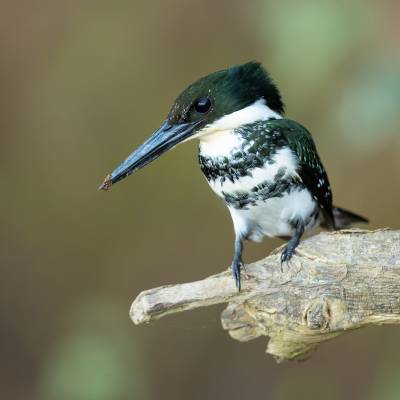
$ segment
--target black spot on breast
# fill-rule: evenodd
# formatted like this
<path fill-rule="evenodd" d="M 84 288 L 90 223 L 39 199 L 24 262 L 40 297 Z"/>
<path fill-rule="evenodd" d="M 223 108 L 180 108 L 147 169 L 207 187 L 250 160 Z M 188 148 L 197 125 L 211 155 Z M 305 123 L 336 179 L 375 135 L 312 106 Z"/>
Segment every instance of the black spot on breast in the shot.
<path fill-rule="evenodd" d="M 234 183 L 239 177 L 251 176 L 251 170 L 255 168 L 262 168 L 266 163 L 273 164 L 274 162 L 273 157 L 279 150 L 287 145 L 282 134 L 278 131 L 269 131 L 267 121 L 260 121 L 255 123 L 244 125 L 234 131 L 234 133 L 240 136 L 243 140 L 240 148 L 232 152 L 229 157 L 210 157 L 199 153 L 199 163 L 202 171 L 208 181 L 213 180 L 219 180 L 222 184 L 226 179 Z"/>
<path fill-rule="evenodd" d="M 255 206 L 260 201 L 266 202 L 265 201 L 272 198 L 278 198 L 299 188 L 304 188 L 304 186 L 297 176 L 292 176 L 285 178 L 279 178 L 272 181 L 266 181 L 254 187 L 248 192 L 243 192 L 239 191 L 230 193 L 222 192 L 225 201 L 228 205 L 237 209 L 249 209 L 249 206 Z M 277 176 L 279 174 L 279 170 L 276 175 Z"/>

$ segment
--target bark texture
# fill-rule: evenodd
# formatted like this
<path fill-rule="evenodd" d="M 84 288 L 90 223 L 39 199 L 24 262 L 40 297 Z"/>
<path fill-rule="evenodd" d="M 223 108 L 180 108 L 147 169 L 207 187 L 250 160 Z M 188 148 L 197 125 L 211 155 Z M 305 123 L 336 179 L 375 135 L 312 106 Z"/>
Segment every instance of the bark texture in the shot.
<path fill-rule="evenodd" d="M 280 360 L 298 360 L 307 358 L 320 343 L 333 338 L 347 331 L 371 325 L 400 323 L 400 231 L 385 229 L 376 231 L 348 230 L 330 233 L 322 233 L 303 241 L 290 262 L 281 269 L 279 248 L 265 259 L 246 265 L 247 279 L 243 277 L 242 292 L 236 290 L 230 270 L 195 282 L 165 286 L 141 292 L 132 305 L 130 315 L 135 324 L 145 323 L 168 314 L 219 303 L 229 303 L 222 315 L 222 325 L 235 340 L 246 341 L 262 336 L 270 337 L 266 351 Z"/>

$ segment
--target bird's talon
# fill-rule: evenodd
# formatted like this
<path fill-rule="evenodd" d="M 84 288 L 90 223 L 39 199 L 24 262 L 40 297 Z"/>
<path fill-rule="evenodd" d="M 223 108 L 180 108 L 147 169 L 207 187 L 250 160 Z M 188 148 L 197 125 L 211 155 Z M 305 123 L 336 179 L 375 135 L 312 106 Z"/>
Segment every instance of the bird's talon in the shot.
<path fill-rule="evenodd" d="M 285 262 L 289 269 L 290 267 L 290 262 L 294 253 L 294 250 L 286 246 L 283 250 L 281 256 L 281 271 L 283 274 L 283 265 Z"/>
<path fill-rule="evenodd" d="M 241 289 L 241 271 L 242 267 L 244 270 L 244 263 L 240 260 L 234 260 L 232 264 L 232 272 L 235 282 L 236 286 L 238 289 L 239 292 Z M 245 270 L 243 275 L 246 276 Z"/>

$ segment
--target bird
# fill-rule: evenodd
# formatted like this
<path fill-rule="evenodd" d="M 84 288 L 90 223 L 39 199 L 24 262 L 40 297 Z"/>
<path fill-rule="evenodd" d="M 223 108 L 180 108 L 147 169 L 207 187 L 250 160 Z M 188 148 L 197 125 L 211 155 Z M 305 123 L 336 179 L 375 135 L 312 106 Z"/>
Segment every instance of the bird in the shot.
<path fill-rule="evenodd" d="M 355 223 L 368 223 L 367 218 L 333 205 L 331 188 L 327 174 L 318 154 L 314 141 L 309 131 L 299 123 L 285 117 L 285 108 L 279 89 L 267 70 L 259 62 L 252 61 L 208 74 L 190 85 L 178 95 L 163 123 L 145 142 L 134 151 L 110 174 L 106 176 L 98 190 L 108 190 L 111 186 L 150 163 L 167 151 L 184 142 L 194 139 L 200 140 L 198 157 L 200 168 L 212 190 L 224 201 L 231 215 L 235 234 L 233 259 L 231 267 L 237 289 L 241 291 L 241 271 L 245 266 L 242 256 L 244 240 L 259 242 L 265 237 L 278 237 L 287 240 L 280 257 L 281 265 L 290 261 L 304 233 L 318 227 L 333 230 L 346 228 Z"/>

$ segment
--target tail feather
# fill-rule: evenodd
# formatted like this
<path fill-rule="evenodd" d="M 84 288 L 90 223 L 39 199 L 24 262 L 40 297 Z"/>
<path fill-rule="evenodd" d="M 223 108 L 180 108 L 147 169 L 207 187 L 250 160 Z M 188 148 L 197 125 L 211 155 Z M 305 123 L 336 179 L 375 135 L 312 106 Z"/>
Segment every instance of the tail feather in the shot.
<path fill-rule="evenodd" d="M 335 224 L 335 228 L 338 229 L 342 229 L 350 227 L 352 224 L 357 223 L 369 223 L 368 219 L 354 213 L 335 206 L 333 208 L 333 213 Z"/>

